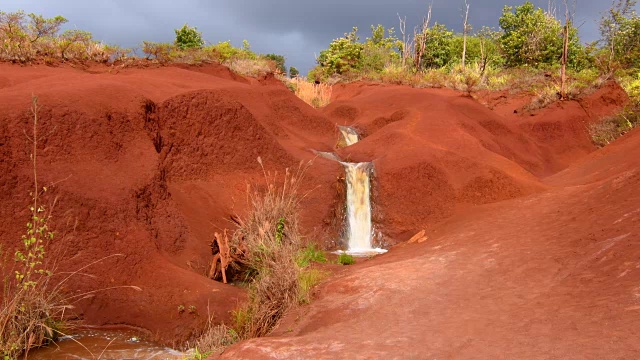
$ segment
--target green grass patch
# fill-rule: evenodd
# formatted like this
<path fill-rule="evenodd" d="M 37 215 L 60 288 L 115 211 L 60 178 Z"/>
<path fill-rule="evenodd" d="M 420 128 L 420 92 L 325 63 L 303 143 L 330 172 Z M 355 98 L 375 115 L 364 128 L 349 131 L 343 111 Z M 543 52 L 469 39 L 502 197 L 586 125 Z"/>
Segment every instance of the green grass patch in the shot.
<path fill-rule="evenodd" d="M 355 260 L 352 255 L 347 254 L 345 253 L 341 253 L 338 258 L 337 260 L 338 264 L 345 265 L 350 265 L 355 264 Z"/>
<path fill-rule="evenodd" d="M 311 290 L 329 275 L 328 272 L 316 269 L 306 269 L 301 271 L 299 277 L 299 285 L 298 302 L 301 304 L 306 304 L 310 303 L 311 297 Z"/>
<path fill-rule="evenodd" d="M 326 263 L 327 261 L 326 256 L 324 251 L 318 248 L 315 244 L 311 243 L 306 246 L 306 247 L 299 251 L 297 259 L 297 263 L 300 268 L 304 268 L 309 266 L 312 262 L 321 263 Z"/>

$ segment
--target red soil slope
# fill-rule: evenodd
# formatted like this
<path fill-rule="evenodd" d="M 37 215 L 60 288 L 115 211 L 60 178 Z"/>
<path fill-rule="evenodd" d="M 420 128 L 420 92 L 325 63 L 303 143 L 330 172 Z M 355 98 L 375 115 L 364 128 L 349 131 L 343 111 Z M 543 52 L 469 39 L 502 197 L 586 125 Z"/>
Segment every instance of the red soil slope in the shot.
<path fill-rule="evenodd" d="M 555 104 L 535 114 L 506 114 L 505 109 L 513 105 L 507 102 L 492 111 L 474 100 L 454 91 L 439 89 L 414 89 L 396 86 L 365 84 L 351 84 L 335 89 L 335 100 L 323 112 L 339 125 L 352 125 L 360 130 L 366 137 L 360 142 L 339 152 L 342 156 L 353 161 L 373 161 L 376 169 L 376 203 L 380 212 L 376 218 L 377 225 L 391 242 L 408 239 L 417 229 L 428 228 L 466 207 L 519 197 L 547 188 L 538 181 L 538 177 L 554 173 L 594 150 L 587 132 L 587 125 L 625 103 L 627 97 L 619 86 L 611 84 L 582 100 Z M 584 103 L 592 110 L 586 112 Z"/>
<path fill-rule="evenodd" d="M 118 289 L 101 292 L 91 299 L 80 303 L 77 310 L 89 324 L 132 325 L 148 330 L 162 340 L 178 342 L 186 338 L 211 314 L 219 321 L 223 320 L 245 295 L 240 289 L 208 280 L 205 276 L 211 254 L 208 246 L 214 231 L 233 227 L 229 217 L 244 210 L 247 183 L 258 184 L 262 173 L 256 158 L 260 156 L 267 170 L 283 171 L 285 167 L 296 167 L 301 159 L 312 159 L 314 155 L 308 148 L 330 151 L 334 136 L 334 127 L 291 93 L 278 81 L 272 79 L 250 80 L 231 75 L 225 67 L 128 69 L 115 73 L 113 69 L 97 67 L 88 71 L 68 68 L 0 66 L 0 155 L 0 215 L 3 220 L 0 236 L 5 249 L 16 247 L 28 217 L 29 187 L 32 182 L 29 145 L 23 132 L 31 130 L 29 107 L 32 93 L 39 97 L 39 176 L 41 184 L 50 186 L 45 202 L 58 198 L 53 220 L 57 235 L 49 251 L 61 255 L 58 271 L 75 270 L 105 256 L 121 254 L 94 265 L 85 272 L 98 276 L 93 279 L 79 276 L 69 285 L 69 291 L 86 291 L 124 285 L 137 285 L 143 290 Z M 320 228 L 330 212 L 333 193 L 326 187 L 314 191 L 306 201 L 312 209 L 306 221 L 308 229 Z M 316 171 L 316 165 L 309 175 L 320 183 L 335 181 L 335 171 Z M 179 313 L 178 305 L 196 306 L 198 315 Z"/>
<path fill-rule="evenodd" d="M 468 318 L 485 316 L 475 312 L 502 294 L 506 301 L 489 307 L 495 310 L 502 306 L 518 316 L 530 309 L 520 303 L 530 296 L 520 284 L 547 284 L 546 272 L 531 266 L 545 266 L 556 257 L 545 249 L 568 253 L 572 246 L 581 246 L 580 221 L 555 215 L 557 207 L 577 218 L 584 209 L 574 203 L 601 200 L 595 184 L 591 198 L 570 183 L 574 180 L 592 184 L 592 150 L 584 125 L 624 103 L 626 97 L 612 84 L 580 102 L 557 104 L 536 114 L 513 114 L 509 102 L 490 105 L 493 110 L 454 91 L 360 84 L 336 88 L 336 101 L 321 112 L 314 111 L 274 79 L 244 79 L 219 66 L 135 69 L 22 67 L 0 64 L 0 214 L 3 220 L 0 237 L 5 248 L 15 248 L 26 219 L 31 172 L 28 142 L 23 134 L 30 129 L 29 105 L 32 93 L 40 96 L 40 113 L 39 176 L 42 184 L 54 184 L 45 201 L 59 200 L 53 216 L 57 233 L 49 251 L 61 255 L 60 271 L 74 270 L 105 256 L 119 254 L 87 269 L 95 278 L 80 277 L 68 286 L 69 293 L 136 284 L 143 290 L 111 289 L 78 304 L 78 313 L 91 325 L 131 325 L 147 330 L 165 342 L 186 340 L 206 319 L 207 311 L 221 322 L 245 295 L 239 288 L 206 280 L 212 232 L 234 227 L 229 218 L 246 210 L 246 184 L 261 184 L 262 170 L 255 158 L 260 157 L 268 170 L 280 170 L 314 158 L 312 150 L 332 151 L 338 137 L 335 124 L 356 126 L 365 136 L 360 143 L 337 151 L 345 161 L 374 161 L 373 197 L 375 225 L 385 245 L 402 242 L 421 229 L 429 229 L 431 242 L 398 249 L 360 267 L 325 286 L 321 300 L 307 309 L 299 324 L 293 324 L 295 339 L 254 340 L 231 351 L 256 351 L 252 344 L 281 349 L 285 342 L 314 358 L 341 348 L 363 349 L 341 338 L 361 326 L 352 339 L 362 344 L 362 335 L 386 345 L 365 354 L 370 357 L 421 338 L 431 322 L 442 325 L 439 346 L 406 350 L 442 355 L 437 348 L 454 348 L 457 340 L 449 337 L 461 324 L 446 319 L 460 310 Z M 311 192 L 303 204 L 303 225 L 310 238 L 332 246 L 340 244 L 337 233 L 344 201 L 340 187 L 343 168 L 334 162 L 318 157 L 308 172 L 306 185 Z M 470 338 L 484 334 L 480 320 L 468 328 Z M 550 234 L 561 229 L 571 237 L 559 244 Z M 541 180 L 580 160 L 586 165 Z M 179 313 L 178 306 L 196 306 L 197 314 Z M 401 321 L 416 323 L 403 334 Z M 583 260 L 574 253 L 565 263 Z M 388 297 L 389 306 L 376 302 Z M 539 311 L 558 305 L 552 301 Z M 388 323 L 393 335 L 380 326 Z M 323 342 L 311 345 L 315 336 Z M 568 275 L 567 285 L 577 278 Z"/>
<path fill-rule="evenodd" d="M 637 325 L 640 320 L 640 191 L 640 133 L 636 130 L 614 144 L 580 159 L 567 169 L 541 181 L 547 190 L 514 199 L 467 209 L 430 229 L 430 240 L 424 243 L 400 245 L 387 254 L 362 263 L 324 284 L 316 301 L 289 317 L 272 337 L 246 341 L 227 350 L 221 358 L 226 358 L 403 359 L 635 359 L 640 357 L 639 331 Z M 422 212 L 431 205 L 426 201 L 422 207 L 412 208 L 416 212 Z"/>

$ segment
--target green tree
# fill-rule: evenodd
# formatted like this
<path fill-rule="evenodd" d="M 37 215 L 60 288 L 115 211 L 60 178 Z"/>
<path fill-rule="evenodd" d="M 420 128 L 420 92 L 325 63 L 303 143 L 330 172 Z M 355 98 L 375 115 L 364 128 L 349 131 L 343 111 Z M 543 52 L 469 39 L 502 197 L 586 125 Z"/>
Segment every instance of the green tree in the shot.
<path fill-rule="evenodd" d="M 168 61 L 170 53 L 173 47 L 173 45 L 169 43 L 159 43 L 155 42 L 143 41 L 142 50 L 147 55 L 146 59 L 151 59 L 152 56 L 155 60 L 162 61 Z"/>
<path fill-rule="evenodd" d="M 361 68 L 366 72 L 380 72 L 388 65 L 395 62 L 399 62 L 400 58 L 399 50 L 402 48 L 402 42 L 395 35 L 393 28 L 386 29 L 381 25 L 371 26 L 372 36 L 366 39 L 363 48 L 361 59 Z"/>
<path fill-rule="evenodd" d="M 191 27 L 185 24 L 182 28 L 174 30 L 176 35 L 175 44 L 177 46 L 181 49 L 198 48 L 203 47 L 204 43 L 201 32 L 198 32 L 196 27 Z"/>
<path fill-rule="evenodd" d="M 346 33 L 344 37 L 333 40 L 330 44 L 328 49 L 321 51 L 317 61 L 321 71 L 326 75 L 338 74 L 341 75 L 360 69 L 361 65 L 362 53 L 364 48 L 363 44 L 358 42 L 359 38 L 357 34 L 357 27 L 354 27 L 350 33 Z"/>
<path fill-rule="evenodd" d="M 86 49 L 86 45 L 89 44 L 92 40 L 92 34 L 87 31 L 73 29 L 75 30 L 66 30 L 60 37 L 58 44 L 60 54 L 63 60 L 68 60 L 70 51 L 74 49 L 79 44 L 85 45 L 82 49 Z M 75 58 L 78 60 L 85 60 L 80 57 L 87 55 L 83 52 L 77 51 L 71 51 L 72 55 L 71 58 Z"/>
<path fill-rule="evenodd" d="M 505 57 L 506 66 L 519 66 L 524 65 L 535 66 L 558 63 L 562 55 L 563 43 L 562 26 L 558 20 L 540 8 L 536 9 L 532 3 L 527 1 L 523 5 L 515 7 L 505 6 L 499 22 L 500 26 L 504 32 L 500 39 L 501 46 Z M 569 32 L 569 63 L 575 65 L 575 55 L 581 51 L 576 27 L 571 26 Z"/>
<path fill-rule="evenodd" d="M 291 78 L 293 78 L 299 76 L 299 70 L 295 67 L 291 66 L 289 69 L 289 74 Z"/>
<path fill-rule="evenodd" d="M 30 13 L 28 16 L 30 20 L 28 27 L 30 35 L 30 40 L 32 43 L 42 38 L 55 36 L 59 32 L 62 25 L 68 22 L 68 20 L 61 16 L 56 16 L 52 18 L 45 18 L 41 15 Z"/>
<path fill-rule="evenodd" d="M 416 43 L 424 41 L 425 47 L 421 59 L 421 66 L 424 68 L 439 68 L 449 64 L 454 56 L 454 52 L 452 48 L 454 37 L 453 31 L 447 29 L 445 25 L 436 23 L 433 27 L 427 28 L 420 34 L 416 35 Z"/>
<path fill-rule="evenodd" d="M 286 60 L 284 56 L 275 54 L 265 54 L 267 55 L 263 55 L 265 59 L 266 58 L 275 62 L 276 66 L 276 69 L 282 74 L 286 74 L 287 70 L 286 69 L 285 62 Z"/>
<path fill-rule="evenodd" d="M 601 42 L 605 45 L 609 53 L 609 68 L 615 62 L 624 67 L 640 67 L 640 18 L 634 9 L 637 2 L 636 0 L 614 0 L 612 6 L 604 17 L 600 20 L 600 30 L 602 38 Z"/>

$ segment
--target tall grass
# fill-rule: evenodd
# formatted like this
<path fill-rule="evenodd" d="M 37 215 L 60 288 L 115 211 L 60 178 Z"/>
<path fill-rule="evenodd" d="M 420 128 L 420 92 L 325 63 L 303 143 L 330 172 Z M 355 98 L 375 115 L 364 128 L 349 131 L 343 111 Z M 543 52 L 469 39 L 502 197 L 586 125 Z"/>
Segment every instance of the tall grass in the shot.
<path fill-rule="evenodd" d="M 324 107 L 330 103 L 332 94 L 332 86 L 325 83 L 315 84 L 317 83 L 308 82 L 305 78 L 297 77 L 288 81 L 292 82 L 291 83 L 297 96 L 308 104 L 316 108 Z"/>
<path fill-rule="evenodd" d="M 47 209 L 40 202 L 40 197 L 48 188 L 39 186 L 37 172 L 38 108 L 37 98 L 35 96 L 32 100 L 33 130 L 30 139 L 32 146 L 31 158 L 34 181 L 31 193 L 32 202 L 29 206 L 30 212 L 30 219 L 27 223 L 25 232 L 21 237 L 23 248 L 15 252 L 15 262 L 13 266 L 6 266 L 7 258 L 3 256 L 3 272 L 9 272 L 4 274 L 3 285 L 2 310 L 0 310 L 0 353 L 6 358 L 14 358 L 34 347 L 39 347 L 55 339 L 63 321 L 66 306 L 60 303 L 60 294 L 55 290 L 51 291 L 48 285 L 52 274 L 45 262 L 46 246 L 55 234 L 49 228 L 52 207 Z"/>
<path fill-rule="evenodd" d="M 261 189 L 254 188 L 249 191 L 248 200 L 251 208 L 246 216 L 241 218 L 232 240 L 233 246 L 243 252 L 249 280 L 249 299 L 245 307 L 236 312 L 236 322 L 237 332 L 241 338 L 249 338 L 267 335 L 289 308 L 298 303 L 300 288 L 300 268 L 297 263 L 297 256 L 302 246 L 302 239 L 299 228 L 298 215 L 301 200 L 304 196 L 301 192 L 301 182 L 310 163 L 301 163 L 296 171 L 285 170 L 284 174 L 272 173 L 263 170 L 266 186 Z"/>
<path fill-rule="evenodd" d="M 264 186 L 248 187 L 248 196 L 249 210 L 244 217 L 238 217 L 238 226 L 233 235 L 230 245 L 240 260 L 248 287 L 249 302 L 234 312 L 234 323 L 231 327 L 224 325 L 210 325 L 195 344 L 199 352 L 208 353 L 215 352 L 239 340 L 264 336 L 270 332 L 290 308 L 311 301 L 311 289 L 327 276 L 327 273 L 316 269 L 308 269 L 311 262 L 326 262 L 324 253 L 312 245 L 304 246 L 299 227 L 299 218 L 300 202 L 306 196 L 301 187 L 305 174 L 311 162 L 301 162 L 296 170 L 287 169 L 282 173 L 265 171 L 261 158 L 257 158 L 263 170 Z"/>

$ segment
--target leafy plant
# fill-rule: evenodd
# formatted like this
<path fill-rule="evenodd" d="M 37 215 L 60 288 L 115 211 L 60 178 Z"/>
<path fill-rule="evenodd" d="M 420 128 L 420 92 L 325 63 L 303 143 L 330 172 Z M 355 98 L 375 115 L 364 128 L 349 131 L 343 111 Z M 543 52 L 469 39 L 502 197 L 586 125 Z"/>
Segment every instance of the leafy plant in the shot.
<path fill-rule="evenodd" d="M 168 43 L 161 43 L 144 41 L 142 45 L 142 51 L 147 55 L 147 59 L 153 58 L 159 61 L 168 61 L 170 52 L 173 45 Z"/>
<path fill-rule="evenodd" d="M 70 58 L 78 58 L 82 60 L 86 59 L 82 50 L 83 46 L 85 48 L 92 40 L 92 35 L 90 32 L 74 29 L 65 31 L 60 37 L 58 44 L 60 55 L 63 60 L 67 60 Z M 69 51 L 73 54 L 70 57 Z"/>
<path fill-rule="evenodd" d="M 314 244 L 310 242 L 306 247 L 299 251 L 297 259 L 297 263 L 300 268 L 304 268 L 309 266 L 313 262 L 320 263 L 324 263 L 327 261 L 325 253 Z"/>
<path fill-rule="evenodd" d="M 343 265 L 350 265 L 355 264 L 355 260 L 352 255 L 351 255 L 344 253 L 340 253 L 337 260 L 337 263 Z"/>
<path fill-rule="evenodd" d="M 207 351 L 203 352 L 196 346 L 194 349 L 193 356 L 192 354 L 192 359 L 197 360 L 203 360 L 207 358 L 211 353 L 212 352 Z"/>
<path fill-rule="evenodd" d="M 638 126 L 640 126 L 640 106 L 636 105 L 632 105 L 615 115 L 607 117 L 596 123 L 590 125 L 589 130 L 593 143 L 599 147 L 603 147 L 609 144 Z"/>

